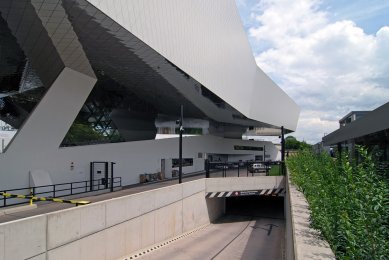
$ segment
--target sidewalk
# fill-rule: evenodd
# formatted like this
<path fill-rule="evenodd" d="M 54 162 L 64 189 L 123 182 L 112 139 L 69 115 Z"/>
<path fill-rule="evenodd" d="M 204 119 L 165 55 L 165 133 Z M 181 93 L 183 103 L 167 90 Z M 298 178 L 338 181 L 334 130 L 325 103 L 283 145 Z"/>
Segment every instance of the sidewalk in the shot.
<path fill-rule="evenodd" d="M 111 199 L 141 192 L 160 188 L 173 185 L 178 184 L 178 178 L 171 179 L 157 182 L 150 183 L 138 184 L 127 186 L 122 187 L 122 189 L 117 191 L 86 197 L 82 197 L 83 194 L 80 194 L 80 196 L 74 200 L 84 200 L 88 201 L 95 202 Z M 42 203 L 37 203 L 37 208 L 33 208 L 28 210 L 2 215 L 0 215 L 0 223 L 10 222 L 15 220 L 29 217 L 47 213 L 69 208 L 74 207 L 76 205 L 62 203 L 48 202 Z M 187 176 L 183 176 L 183 182 L 187 182 L 206 177 L 205 176 L 205 172 L 200 172 L 202 173 L 188 174 Z"/>

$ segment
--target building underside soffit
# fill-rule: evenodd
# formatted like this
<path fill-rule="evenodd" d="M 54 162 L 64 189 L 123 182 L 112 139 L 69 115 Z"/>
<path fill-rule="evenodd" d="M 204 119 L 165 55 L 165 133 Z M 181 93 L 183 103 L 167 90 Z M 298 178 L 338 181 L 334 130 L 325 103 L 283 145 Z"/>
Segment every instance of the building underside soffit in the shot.
<path fill-rule="evenodd" d="M 275 128 L 246 117 L 174 64 L 161 55 L 85 0 L 52 0 L 48 1 L 36 0 L 1 0 L 0 5 L 0 45 L 3 50 L 0 54 L 0 119 L 16 129 L 20 127 L 65 66 L 99 80 L 73 123 L 82 125 L 77 131 L 85 131 L 85 126 L 93 130 L 92 135 L 96 135 L 100 142 L 125 141 L 151 139 L 156 134 L 155 119 L 159 114 L 171 118 L 179 116 L 179 107 L 183 103 L 185 117 L 197 118 L 211 122 L 215 129 L 228 129 L 229 135 L 236 136 L 245 131 L 246 126 Z M 73 145 L 74 141 L 69 133 L 64 139 L 63 145 Z"/>

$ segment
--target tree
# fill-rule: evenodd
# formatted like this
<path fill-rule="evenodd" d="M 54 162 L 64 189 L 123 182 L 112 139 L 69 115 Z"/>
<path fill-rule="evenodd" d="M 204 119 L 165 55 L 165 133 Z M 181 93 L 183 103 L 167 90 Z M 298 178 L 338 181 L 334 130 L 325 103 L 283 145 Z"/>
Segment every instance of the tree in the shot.
<path fill-rule="evenodd" d="M 311 148 L 311 145 L 308 144 L 304 141 L 298 141 L 295 137 L 291 136 L 289 136 L 285 138 L 285 149 L 290 150 L 295 150 Z"/>

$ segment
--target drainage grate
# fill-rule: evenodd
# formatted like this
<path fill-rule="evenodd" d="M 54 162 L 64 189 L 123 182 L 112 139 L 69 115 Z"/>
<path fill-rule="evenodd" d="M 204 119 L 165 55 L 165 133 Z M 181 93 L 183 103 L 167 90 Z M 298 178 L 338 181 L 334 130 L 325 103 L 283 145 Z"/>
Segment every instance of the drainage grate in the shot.
<path fill-rule="evenodd" d="M 152 246 L 152 247 L 144 249 L 130 256 L 128 256 L 120 259 L 125 260 L 129 260 L 138 259 L 138 258 L 154 251 L 162 248 L 178 240 L 186 237 L 207 227 L 210 224 L 207 224 L 191 231 L 183 234 L 179 236 L 175 237 L 171 239 Z"/>

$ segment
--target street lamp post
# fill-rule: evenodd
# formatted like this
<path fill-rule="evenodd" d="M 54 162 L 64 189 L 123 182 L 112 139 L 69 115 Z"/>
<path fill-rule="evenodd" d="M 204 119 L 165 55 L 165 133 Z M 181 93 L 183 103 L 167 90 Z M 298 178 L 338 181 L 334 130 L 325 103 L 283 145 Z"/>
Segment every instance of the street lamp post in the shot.
<path fill-rule="evenodd" d="M 285 143 L 284 132 L 284 128 L 285 127 L 281 126 L 281 161 L 284 162 L 285 160 Z"/>
<path fill-rule="evenodd" d="M 266 147 L 264 144 L 263 149 L 263 162 L 266 162 Z"/>
<path fill-rule="evenodd" d="M 179 183 L 182 183 L 182 136 L 184 131 L 183 124 L 183 105 L 181 105 L 181 112 L 180 119 L 176 121 L 179 123 Z"/>
<path fill-rule="evenodd" d="M 284 128 L 282 125 L 281 130 L 281 163 L 282 175 L 286 174 L 285 173 L 285 143 L 284 132 Z"/>

